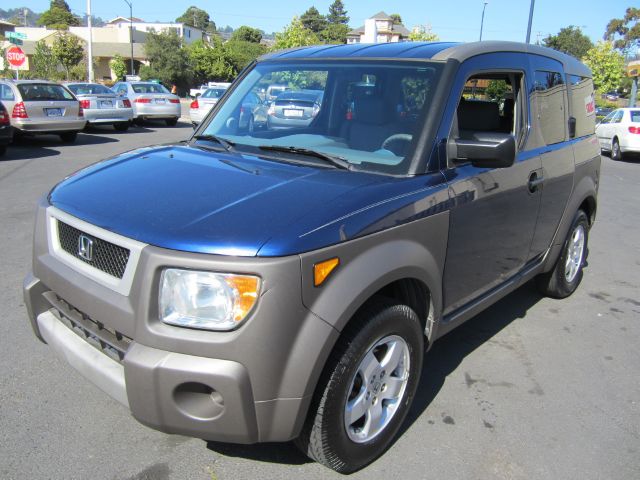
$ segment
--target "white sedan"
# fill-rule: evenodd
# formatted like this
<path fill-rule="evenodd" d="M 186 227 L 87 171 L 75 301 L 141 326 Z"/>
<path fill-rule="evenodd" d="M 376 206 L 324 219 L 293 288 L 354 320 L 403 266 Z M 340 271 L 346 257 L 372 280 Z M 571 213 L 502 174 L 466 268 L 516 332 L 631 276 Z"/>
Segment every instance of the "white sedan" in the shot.
<path fill-rule="evenodd" d="M 640 153 L 640 108 L 620 108 L 615 110 L 605 117 L 596 127 L 596 134 L 602 151 L 611 152 L 611 158 L 615 160 L 621 160 L 624 155 L 629 152 Z"/>
<path fill-rule="evenodd" d="M 227 89 L 226 87 L 215 87 L 213 88 L 209 88 L 201 95 L 196 98 L 190 105 L 190 118 L 194 127 L 198 125 L 203 120 L 206 115 L 217 103 Z"/>

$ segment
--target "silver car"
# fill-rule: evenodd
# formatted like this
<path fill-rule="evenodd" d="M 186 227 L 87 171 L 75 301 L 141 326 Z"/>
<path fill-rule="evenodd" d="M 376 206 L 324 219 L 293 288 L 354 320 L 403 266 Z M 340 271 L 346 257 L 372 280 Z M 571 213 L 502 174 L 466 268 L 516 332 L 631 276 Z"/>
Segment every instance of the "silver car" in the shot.
<path fill-rule="evenodd" d="M 112 89 L 121 97 L 126 97 L 131 101 L 133 109 L 133 120 L 138 121 L 150 119 L 160 119 L 165 121 L 168 126 L 175 126 L 181 115 L 181 107 L 179 97 L 171 93 L 161 84 L 152 82 L 136 81 L 122 82 L 116 83 Z"/>
<path fill-rule="evenodd" d="M 198 96 L 190 105 L 190 120 L 194 126 L 200 123 L 206 115 L 220 99 L 227 89 L 228 88 L 208 88 L 203 94 Z"/>
<path fill-rule="evenodd" d="M 39 80 L 0 80 L 0 99 L 5 106 L 11 118 L 11 124 L 14 130 L 14 135 L 35 134 L 58 134 L 64 142 L 74 142 L 79 131 L 83 129 L 86 124 L 82 109 L 78 100 L 67 88 L 54 82 Z"/>
<path fill-rule="evenodd" d="M 96 125 L 111 124 L 117 131 L 125 131 L 129 128 L 130 122 L 133 117 L 133 111 L 131 103 L 129 99 L 125 97 L 119 97 L 115 92 L 103 85 L 94 83 L 72 83 L 64 85 L 76 95 L 83 109 L 85 118 L 90 125 Z"/>

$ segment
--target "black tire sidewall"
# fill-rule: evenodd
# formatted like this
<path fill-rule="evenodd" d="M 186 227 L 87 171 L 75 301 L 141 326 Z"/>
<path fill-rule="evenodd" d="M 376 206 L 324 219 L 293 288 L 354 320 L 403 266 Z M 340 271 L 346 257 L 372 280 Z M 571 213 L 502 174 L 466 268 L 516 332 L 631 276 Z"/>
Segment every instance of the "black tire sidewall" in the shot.
<path fill-rule="evenodd" d="M 611 158 L 614 160 L 620 160 L 622 156 L 621 153 L 618 139 L 614 138 L 612 142 L 611 151 Z"/>
<path fill-rule="evenodd" d="M 360 331 L 355 334 L 349 346 L 343 354 L 334 372 L 334 380 L 339 375 L 336 381 L 329 383 L 326 401 L 324 405 L 324 417 L 327 421 L 323 433 L 332 440 L 334 451 L 346 466 L 342 471 L 354 471 L 368 464 L 384 452 L 397 433 L 407 414 L 415 393 L 421 372 L 423 352 L 422 330 L 416 314 L 410 308 L 400 305 L 391 305 L 383 309 L 368 322 Z M 409 379 L 403 396 L 401 405 L 388 425 L 373 440 L 361 444 L 353 442 L 347 435 L 344 425 L 344 410 L 351 383 L 364 356 L 371 347 L 381 339 L 391 335 L 401 336 L 409 348 L 410 364 Z"/>
<path fill-rule="evenodd" d="M 564 244 L 563 249 L 554 273 L 556 277 L 556 281 L 559 288 L 565 297 L 574 292 L 582 280 L 583 272 L 583 267 L 586 260 L 588 248 L 589 226 L 587 215 L 580 209 L 575 217 Z M 581 262 L 578 272 L 571 282 L 567 281 L 564 271 L 567 257 L 569 253 L 569 244 L 574 232 L 581 224 L 583 228 L 585 236 Z"/>

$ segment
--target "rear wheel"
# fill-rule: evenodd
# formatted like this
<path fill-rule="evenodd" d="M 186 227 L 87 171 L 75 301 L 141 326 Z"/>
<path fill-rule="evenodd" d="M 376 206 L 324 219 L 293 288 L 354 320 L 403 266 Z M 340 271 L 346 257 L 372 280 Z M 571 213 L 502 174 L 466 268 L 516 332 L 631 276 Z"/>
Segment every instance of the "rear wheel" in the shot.
<path fill-rule="evenodd" d="M 128 130 L 130 125 L 129 122 L 116 122 L 118 123 L 114 123 L 113 126 L 116 131 L 120 131 L 123 132 Z"/>
<path fill-rule="evenodd" d="M 167 126 L 173 126 L 177 125 L 178 121 L 178 118 L 173 118 L 169 119 L 166 119 L 165 122 Z"/>
<path fill-rule="evenodd" d="M 622 151 L 621 153 L 619 142 L 617 138 L 612 139 L 611 153 L 611 157 L 612 159 L 617 161 L 622 160 Z"/>
<path fill-rule="evenodd" d="M 60 134 L 60 137 L 63 142 L 68 143 L 72 143 L 76 141 L 78 132 L 73 131 L 75 132 L 67 132 Z"/>
<path fill-rule="evenodd" d="M 565 298 L 572 294 L 577 288 L 583 276 L 583 269 L 588 251 L 587 247 L 589 228 L 588 217 L 582 209 L 577 211 L 559 257 L 554 267 L 551 271 L 536 277 L 536 284 L 541 294 L 554 298 Z"/>
<path fill-rule="evenodd" d="M 405 418 L 414 396 L 422 366 L 424 344 L 421 324 L 415 312 L 410 308 L 384 298 L 374 298 L 369 304 L 362 308 L 340 337 L 326 365 L 312 402 L 307 420 L 300 436 L 296 441 L 297 446 L 311 458 L 341 473 L 353 472 L 372 462 L 388 448 Z"/>

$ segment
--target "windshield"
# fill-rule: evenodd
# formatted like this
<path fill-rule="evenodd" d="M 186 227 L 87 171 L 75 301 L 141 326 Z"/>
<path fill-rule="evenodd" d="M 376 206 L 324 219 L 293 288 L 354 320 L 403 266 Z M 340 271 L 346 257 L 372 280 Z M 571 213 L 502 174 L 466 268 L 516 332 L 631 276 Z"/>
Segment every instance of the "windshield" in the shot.
<path fill-rule="evenodd" d="M 222 96 L 226 90 L 227 89 L 211 88 L 210 88 L 203 93 L 201 97 L 204 98 L 218 98 Z"/>
<path fill-rule="evenodd" d="M 163 85 L 155 83 L 138 83 L 136 84 L 132 84 L 132 88 L 135 93 L 170 93 Z"/>
<path fill-rule="evenodd" d="M 114 92 L 108 88 L 102 85 L 98 84 L 71 84 L 66 86 L 75 94 L 78 95 L 101 94 L 113 94 Z"/>
<path fill-rule="evenodd" d="M 20 92 L 23 101 L 61 101 L 74 100 L 73 95 L 66 89 L 60 85 L 52 84 L 26 83 L 24 84 L 18 84 L 17 87 Z"/>
<path fill-rule="evenodd" d="M 423 113 L 430 108 L 433 95 L 442 70 L 442 64 L 435 62 L 361 61 L 335 61 L 331 62 L 278 63 L 274 62 L 259 63 L 234 89 L 214 116 L 196 132 L 202 138 L 213 136 L 232 142 L 236 150 L 268 156 L 278 149 L 278 156 L 290 160 L 288 152 L 299 155 L 312 151 L 344 161 L 353 169 L 401 174 L 408 172 L 411 153 L 423 122 Z"/>

